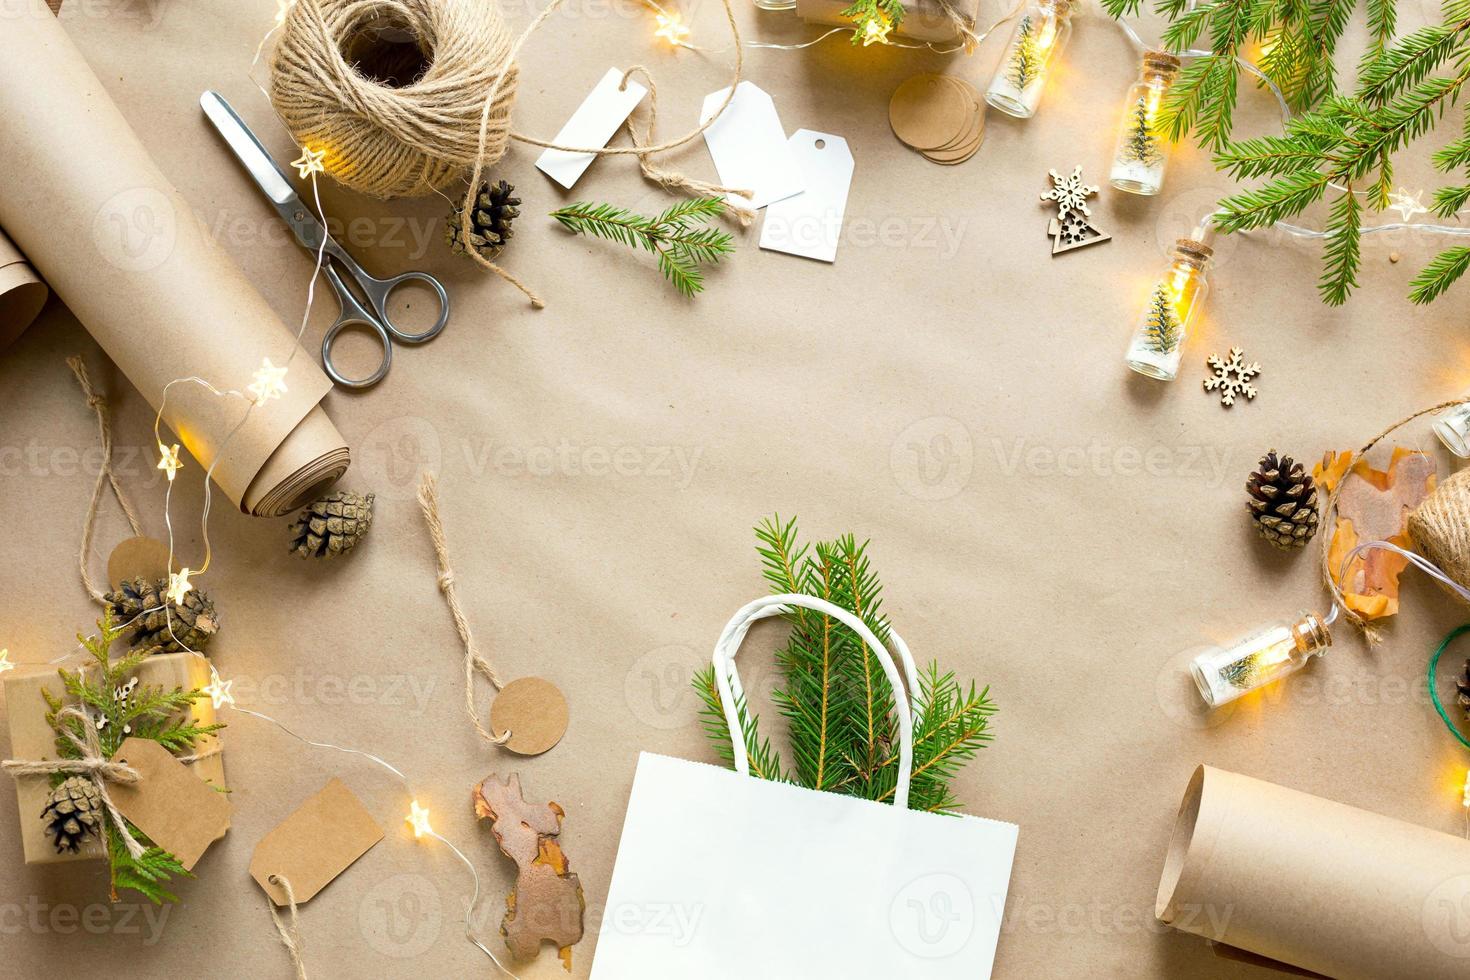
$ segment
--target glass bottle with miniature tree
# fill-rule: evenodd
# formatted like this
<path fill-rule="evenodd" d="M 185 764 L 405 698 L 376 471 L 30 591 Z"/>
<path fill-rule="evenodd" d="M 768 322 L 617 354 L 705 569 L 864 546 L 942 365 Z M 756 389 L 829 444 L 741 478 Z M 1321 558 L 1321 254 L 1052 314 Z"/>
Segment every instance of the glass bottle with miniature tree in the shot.
<path fill-rule="evenodd" d="M 1203 699 L 1209 707 L 1216 708 L 1301 669 L 1315 656 L 1325 653 L 1332 643 L 1327 625 L 1312 613 L 1302 612 L 1297 619 L 1272 624 L 1227 647 L 1212 647 L 1200 653 L 1191 661 L 1189 669 Z"/>
<path fill-rule="evenodd" d="M 1131 193 L 1148 196 L 1156 195 L 1162 187 L 1169 150 L 1168 136 L 1160 124 L 1160 110 L 1165 96 L 1179 72 L 1180 60 L 1164 52 L 1150 52 L 1144 55 L 1140 76 L 1130 89 L 1126 99 L 1109 181 L 1114 188 Z"/>
<path fill-rule="evenodd" d="M 1128 348 L 1125 361 L 1132 370 L 1158 380 L 1173 380 L 1177 374 L 1184 342 L 1190 327 L 1208 294 L 1206 270 L 1213 251 L 1209 246 L 1195 239 L 1179 239 L 1176 244 L 1171 265 L 1167 273 L 1154 284 Z"/>
<path fill-rule="evenodd" d="M 1071 0 L 1035 0 L 1023 12 L 986 93 L 986 101 L 996 109 L 1018 118 L 1030 118 L 1035 114 L 1044 88 L 1048 67 L 1065 46 L 1071 31 Z"/>

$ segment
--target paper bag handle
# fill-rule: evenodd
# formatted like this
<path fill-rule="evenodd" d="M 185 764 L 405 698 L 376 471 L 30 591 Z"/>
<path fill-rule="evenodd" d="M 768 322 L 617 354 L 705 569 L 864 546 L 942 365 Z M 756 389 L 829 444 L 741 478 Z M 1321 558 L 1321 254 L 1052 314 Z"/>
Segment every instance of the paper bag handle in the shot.
<path fill-rule="evenodd" d="M 904 666 L 909 697 L 905 697 L 905 685 L 886 647 L 861 620 L 850 612 L 823 599 L 799 594 L 778 594 L 755 600 L 740 609 L 726 625 L 714 649 L 712 662 L 726 720 L 732 739 L 735 769 L 743 775 L 749 775 L 749 761 L 737 706 L 745 697 L 734 660 L 752 624 L 764 618 L 788 614 L 794 606 L 819 612 L 836 619 L 853 630 L 876 656 L 895 694 L 894 702 L 899 724 L 899 754 L 894 806 L 907 809 L 912 767 L 914 721 L 918 711 L 917 704 L 911 708 L 909 699 L 918 689 L 917 673 L 911 653 L 900 636 L 892 631 L 890 636 Z"/>

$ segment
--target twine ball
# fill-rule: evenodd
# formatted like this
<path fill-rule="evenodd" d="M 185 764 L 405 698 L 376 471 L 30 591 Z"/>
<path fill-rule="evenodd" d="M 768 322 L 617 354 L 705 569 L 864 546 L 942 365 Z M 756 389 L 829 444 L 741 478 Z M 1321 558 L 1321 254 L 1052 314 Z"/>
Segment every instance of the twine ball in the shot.
<path fill-rule="evenodd" d="M 478 155 L 488 167 L 503 157 L 509 141 L 511 108 L 515 97 L 517 69 L 513 64 L 490 112 L 483 155 L 480 151 L 479 129 L 484 104 L 496 83 L 498 69 L 508 61 L 513 43 L 496 0 L 296 0 L 287 11 L 271 64 L 270 93 L 275 107 L 299 144 L 325 152 L 324 165 L 333 177 L 350 188 L 380 198 L 425 195 L 450 184 L 475 164 Z"/>
<path fill-rule="evenodd" d="M 1462 586 L 1470 589 L 1470 469 L 1461 469 L 1442 482 L 1408 517 L 1408 532 L 1418 552 L 1441 569 L 1447 576 Z"/>

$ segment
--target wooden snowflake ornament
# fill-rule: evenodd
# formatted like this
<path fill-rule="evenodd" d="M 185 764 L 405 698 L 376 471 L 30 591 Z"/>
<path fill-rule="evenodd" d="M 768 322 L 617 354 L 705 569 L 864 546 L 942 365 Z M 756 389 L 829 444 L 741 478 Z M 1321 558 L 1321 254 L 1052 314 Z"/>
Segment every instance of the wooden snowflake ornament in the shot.
<path fill-rule="evenodd" d="M 1109 241 L 1111 236 L 1090 224 L 1090 210 L 1086 202 L 1089 197 L 1098 193 L 1098 186 L 1083 184 L 1082 169 L 1079 164 L 1070 175 L 1063 176 L 1053 169 L 1049 173 L 1053 187 L 1041 195 L 1041 201 L 1056 201 L 1058 212 L 1049 224 L 1048 233 L 1053 239 L 1052 255 L 1089 245 Z"/>
<path fill-rule="evenodd" d="M 1259 362 L 1243 363 L 1243 348 L 1231 347 L 1229 360 L 1220 358 L 1217 354 L 1209 355 L 1208 364 L 1215 374 L 1203 381 L 1204 390 L 1209 391 L 1220 390 L 1221 405 L 1228 408 L 1233 405 L 1239 393 L 1252 400 L 1257 396 L 1257 388 L 1249 382 L 1262 370 Z"/>

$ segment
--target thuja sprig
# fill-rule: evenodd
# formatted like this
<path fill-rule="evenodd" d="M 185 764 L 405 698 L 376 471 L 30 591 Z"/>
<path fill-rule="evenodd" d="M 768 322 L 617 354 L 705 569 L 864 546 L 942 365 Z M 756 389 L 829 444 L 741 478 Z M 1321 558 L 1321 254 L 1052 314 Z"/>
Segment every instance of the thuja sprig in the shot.
<path fill-rule="evenodd" d="M 893 692 L 878 660 L 855 633 L 829 615 L 797 607 L 785 617 L 791 631 L 777 658 L 782 680 L 773 697 L 786 723 L 794 766 L 787 770 L 743 702 L 737 706 L 753 776 L 796 783 L 811 788 L 882 801 L 893 797 L 898 775 L 898 729 Z M 949 785 L 962 768 L 992 737 L 988 723 L 995 710 L 987 689 L 967 688 L 933 663 L 919 674 L 910 808 L 949 811 L 960 806 Z M 882 609 L 882 587 L 867 557 L 867 544 L 849 535 L 813 546 L 798 544 L 796 522 L 774 517 L 756 528 L 763 573 L 774 593 L 800 593 L 822 598 L 854 613 L 885 645 L 891 631 Z M 712 667 L 707 667 L 695 677 L 704 728 L 727 764 L 731 761 L 730 735 Z"/>
<path fill-rule="evenodd" d="M 92 662 L 78 671 L 58 670 L 67 697 L 85 706 L 91 721 L 60 715 L 67 701 L 43 688 L 42 693 L 48 707 L 46 718 L 57 734 L 55 747 L 59 758 L 77 759 L 82 753 L 66 732 L 85 742 L 84 724 L 92 724 L 103 757 L 111 759 L 129 737 L 152 739 L 175 754 L 193 750 L 197 740 L 223 729 L 223 724 L 199 724 L 193 720 L 191 705 L 205 695 L 199 689 L 167 688 L 157 685 L 129 685 L 136 671 L 153 651 L 136 650 L 112 662 L 108 654 L 120 633 L 109 611 L 98 624 L 98 633 L 92 637 L 77 636 Z M 115 901 L 120 887 L 136 891 L 156 904 L 178 900 L 165 886 L 173 876 L 193 877 L 172 854 L 153 845 L 138 829 L 129 825 L 132 836 L 145 846 L 142 854 L 135 858 L 128 850 L 110 812 L 104 811 L 105 837 L 111 874 L 111 892 Z M 65 779 L 64 773 L 53 776 L 53 785 Z"/>
<path fill-rule="evenodd" d="M 855 26 L 851 38 L 852 43 L 857 44 L 869 40 L 868 25 L 873 22 L 885 26 L 889 29 L 897 29 L 905 15 L 902 0 L 855 0 L 851 4 L 840 12 L 841 16 L 854 22 Z M 887 29 L 882 32 L 886 35 Z"/>
<path fill-rule="evenodd" d="M 703 289 L 702 263 L 714 263 L 733 251 L 733 236 L 714 228 L 697 226 L 724 213 L 726 202 L 718 198 L 699 198 L 678 202 L 652 219 L 611 205 L 579 202 L 552 212 L 551 216 L 571 231 L 611 240 L 632 247 L 640 247 L 655 254 L 660 270 L 682 295 L 692 296 Z"/>

